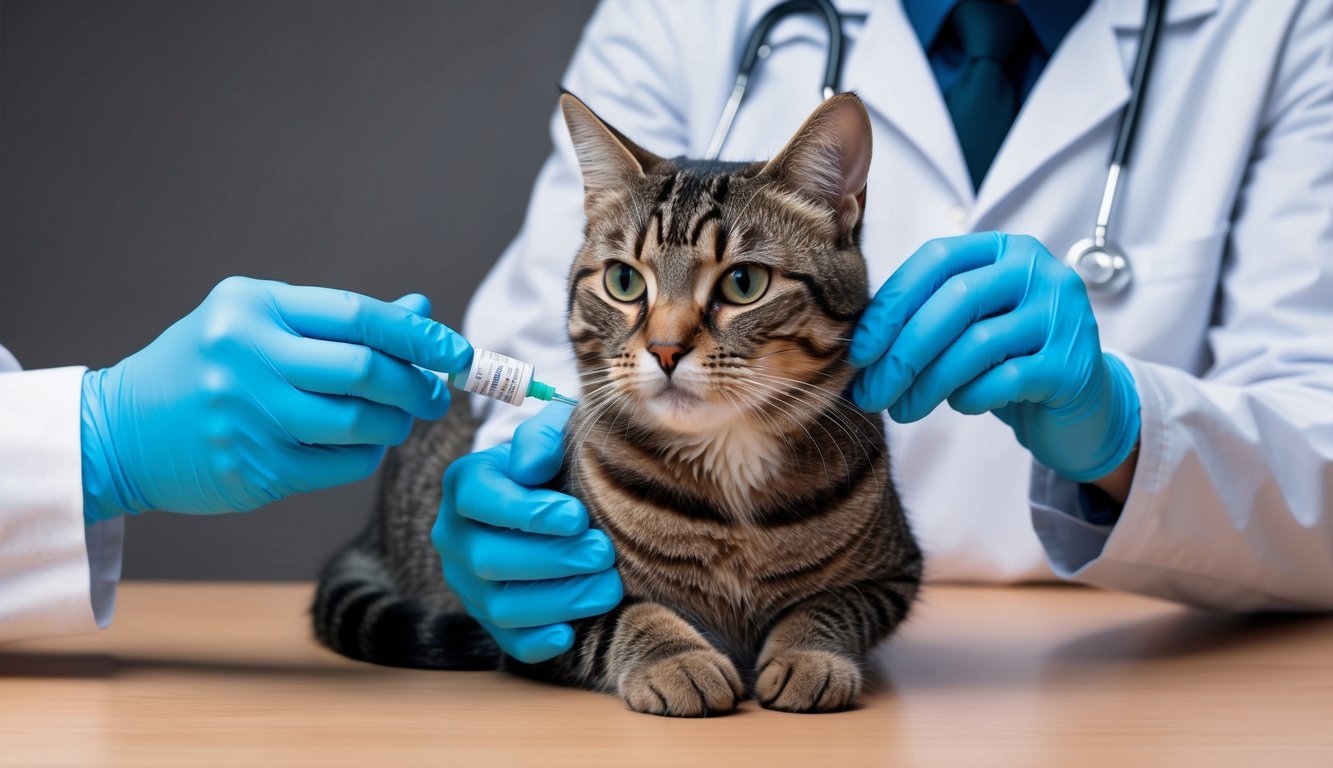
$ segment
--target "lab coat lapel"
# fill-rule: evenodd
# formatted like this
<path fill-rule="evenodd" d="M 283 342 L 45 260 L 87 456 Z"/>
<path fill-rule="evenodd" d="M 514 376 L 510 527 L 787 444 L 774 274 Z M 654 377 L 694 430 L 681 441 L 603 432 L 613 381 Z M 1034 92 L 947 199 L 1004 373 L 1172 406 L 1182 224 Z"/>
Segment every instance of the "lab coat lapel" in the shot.
<path fill-rule="evenodd" d="M 1118 49 L 1108 1 L 1100 1 L 1093 4 L 1069 32 L 1042 73 L 1028 97 L 983 182 L 970 218 L 974 227 L 983 224 L 982 220 L 1011 194 L 1017 191 L 1045 165 L 1104 122 L 1117 119 L 1130 94 L 1126 65 Z"/>
<path fill-rule="evenodd" d="M 953 125 L 926 56 L 905 15 L 899 2 L 878 2 L 871 8 L 860 37 L 852 47 L 847 60 L 843 88 L 857 92 L 870 110 L 880 115 L 923 155 L 961 200 L 971 203 L 973 191 Z"/>

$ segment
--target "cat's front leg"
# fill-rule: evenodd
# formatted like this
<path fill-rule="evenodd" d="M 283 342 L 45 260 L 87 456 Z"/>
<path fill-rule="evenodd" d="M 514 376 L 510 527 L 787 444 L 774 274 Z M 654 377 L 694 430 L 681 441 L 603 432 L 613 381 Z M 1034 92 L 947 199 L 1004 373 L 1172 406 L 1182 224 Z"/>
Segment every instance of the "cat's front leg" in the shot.
<path fill-rule="evenodd" d="M 711 645 L 698 631 L 671 609 L 658 603 L 638 602 L 624 608 L 591 630 L 580 645 L 591 650 L 588 672 L 597 677 L 601 687 L 616 691 L 633 711 L 679 717 L 695 717 L 728 713 L 735 709 L 744 694 L 741 678 L 731 660 Z"/>
<path fill-rule="evenodd" d="M 800 713 L 837 711 L 850 707 L 863 686 L 862 662 L 867 651 L 891 633 L 904 618 L 916 591 L 915 581 L 884 580 L 860 582 L 817 594 L 798 603 L 782 614 L 769 632 L 758 659 L 755 698 L 766 708 Z"/>

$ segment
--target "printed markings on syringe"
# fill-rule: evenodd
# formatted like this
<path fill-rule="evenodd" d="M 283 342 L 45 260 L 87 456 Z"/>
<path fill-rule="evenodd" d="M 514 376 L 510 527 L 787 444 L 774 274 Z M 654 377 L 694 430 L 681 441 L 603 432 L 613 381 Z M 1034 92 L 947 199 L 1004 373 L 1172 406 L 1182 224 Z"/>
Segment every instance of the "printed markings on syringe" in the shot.
<path fill-rule="evenodd" d="M 535 380 L 535 367 L 518 359 L 487 350 L 474 348 L 472 363 L 466 375 L 435 373 L 441 378 L 446 380 L 451 386 L 460 387 L 467 392 L 498 400 L 515 406 L 520 405 L 529 397 L 549 402 L 554 400 L 569 405 L 577 405 L 577 401 L 558 393 L 551 385 Z"/>
<path fill-rule="evenodd" d="M 526 397 L 534 374 L 534 366 L 520 360 L 487 350 L 475 350 L 471 369 L 466 380 L 465 391 L 500 400 L 513 405 L 520 405 Z"/>

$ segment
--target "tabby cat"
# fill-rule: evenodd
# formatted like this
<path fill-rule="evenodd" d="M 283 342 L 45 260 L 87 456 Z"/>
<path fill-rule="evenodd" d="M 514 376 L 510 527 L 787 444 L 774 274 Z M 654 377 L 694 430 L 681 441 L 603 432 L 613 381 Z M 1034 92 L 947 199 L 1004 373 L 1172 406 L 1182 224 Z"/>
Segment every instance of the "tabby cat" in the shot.
<path fill-rule="evenodd" d="M 918 590 L 923 562 L 892 485 L 882 421 L 859 411 L 845 397 L 854 370 L 844 361 L 849 335 L 868 298 L 867 274 L 858 244 L 871 146 L 869 119 L 856 95 L 837 95 L 818 108 L 776 158 L 767 163 L 721 163 L 657 158 L 607 125 L 568 93 L 560 100 L 585 182 L 586 239 L 570 271 L 568 327 L 578 361 L 584 398 L 568 425 L 561 488 L 586 503 L 592 522 L 613 540 L 627 597 L 612 612 L 575 623 L 575 647 L 548 662 L 530 665 L 507 659 L 506 666 L 524 675 L 620 694 L 633 711 L 695 717 L 731 711 L 750 692 L 762 706 L 794 712 L 831 711 L 850 707 L 862 686 L 863 654 L 902 623 Z M 313 608 L 317 637 L 341 654 L 382 664 L 457 669 L 494 668 L 502 663 L 500 650 L 446 588 L 430 538 L 445 465 L 467 449 L 472 419 L 460 402 L 445 420 L 422 426 L 388 461 L 378 513 L 366 533 L 326 567 Z"/>

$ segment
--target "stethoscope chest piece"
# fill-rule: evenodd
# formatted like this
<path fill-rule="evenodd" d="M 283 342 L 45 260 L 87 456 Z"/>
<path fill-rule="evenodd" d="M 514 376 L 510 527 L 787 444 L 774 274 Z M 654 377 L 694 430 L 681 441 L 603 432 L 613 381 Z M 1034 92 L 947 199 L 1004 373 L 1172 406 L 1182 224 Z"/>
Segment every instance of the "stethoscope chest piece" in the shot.
<path fill-rule="evenodd" d="M 1132 281 L 1132 270 L 1126 256 L 1119 248 L 1102 238 L 1092 237 L 1079 241 L 1072 246 L 1065 257 L 1065 263 L 1081 277 L 1091 294 L 1115 294 L 1124 291 Z"/>

